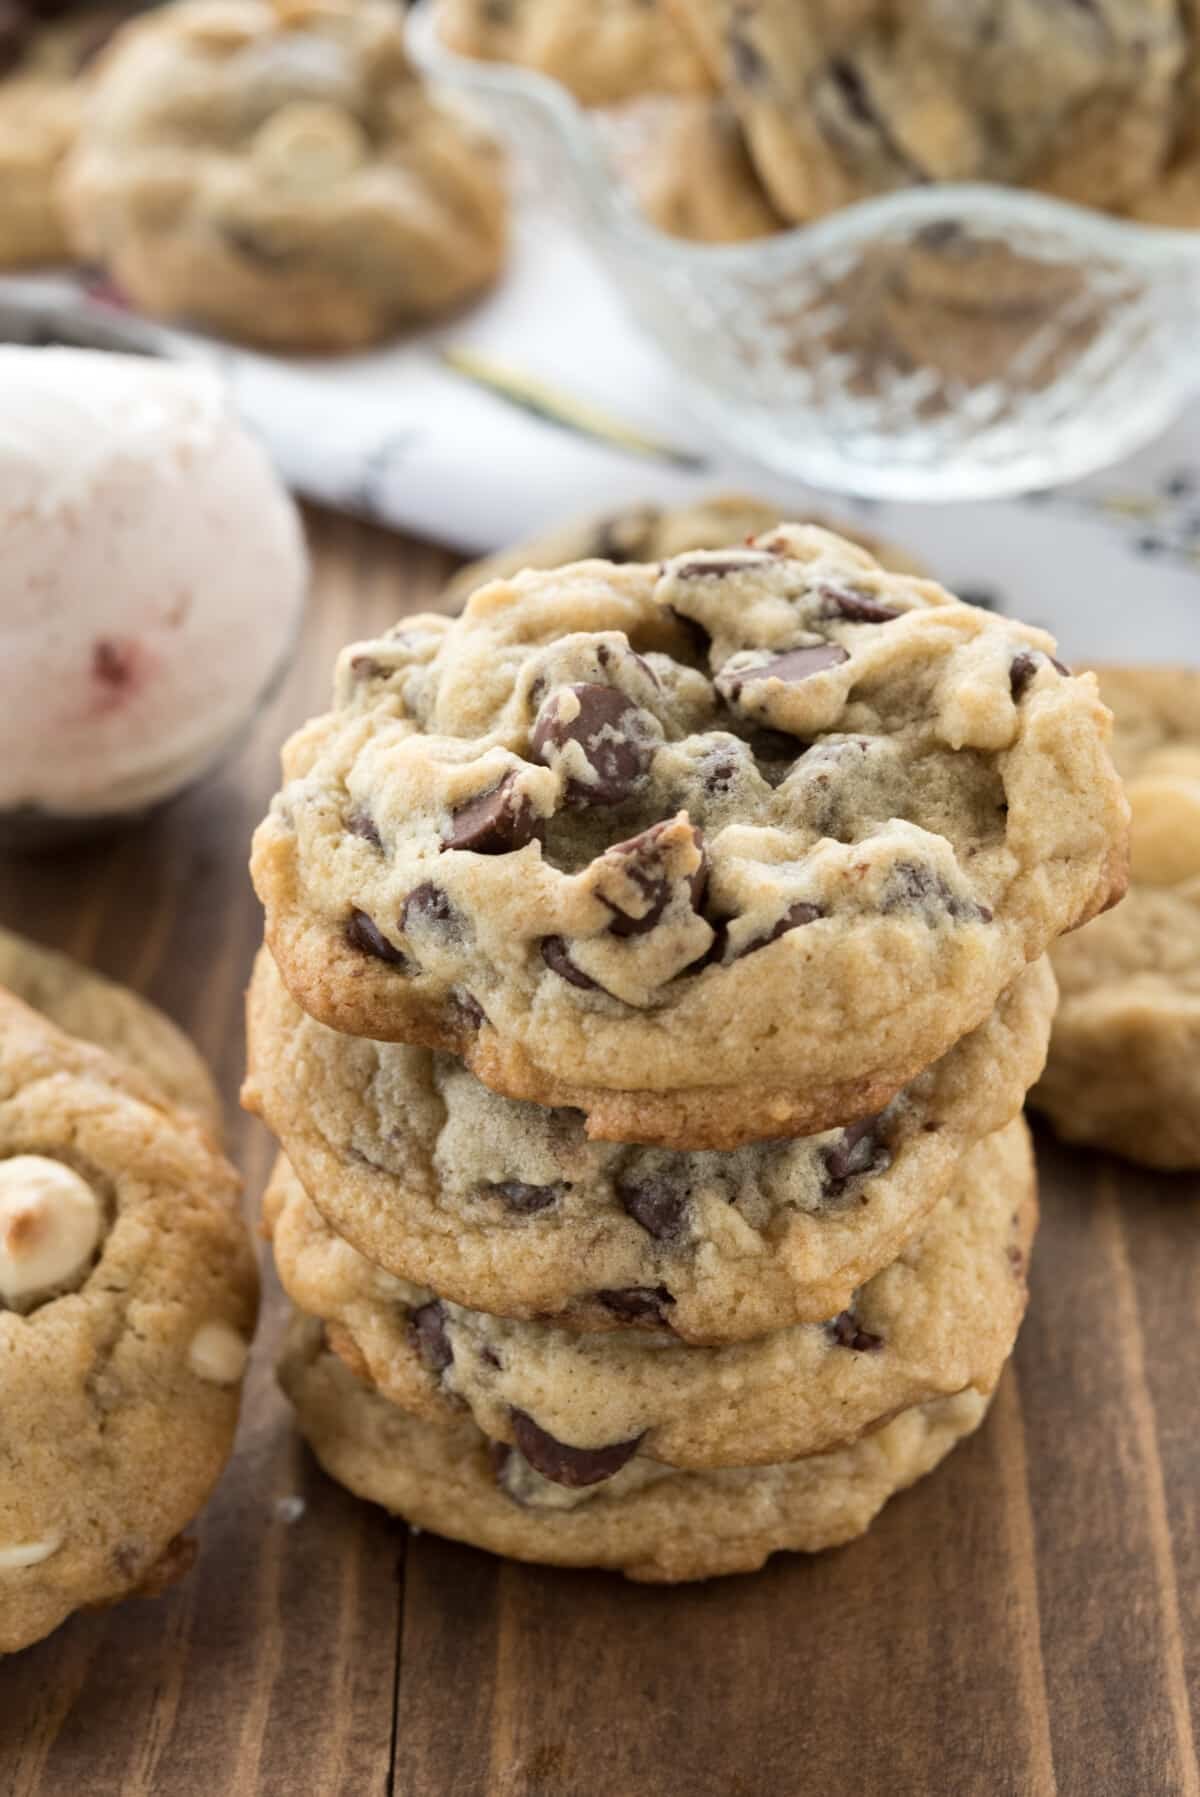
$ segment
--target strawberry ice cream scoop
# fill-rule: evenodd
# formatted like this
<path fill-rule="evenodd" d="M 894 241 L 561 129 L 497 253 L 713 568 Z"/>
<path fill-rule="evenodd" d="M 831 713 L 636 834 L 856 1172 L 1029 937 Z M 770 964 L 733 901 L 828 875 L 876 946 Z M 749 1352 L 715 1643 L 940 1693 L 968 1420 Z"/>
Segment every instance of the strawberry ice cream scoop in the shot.
<path fill-rule="evenodd" d="M 235 420 L 218 379 L 207 371 L 146 358 L 60 348 L 0 347 L 0 809 L 12 818 L 94 820 L 142 811 L 194 780 L 216 761 L 247 721 L 286 659 L 298 625 L 308 578 L 298 514 L 260 449 Z"/>

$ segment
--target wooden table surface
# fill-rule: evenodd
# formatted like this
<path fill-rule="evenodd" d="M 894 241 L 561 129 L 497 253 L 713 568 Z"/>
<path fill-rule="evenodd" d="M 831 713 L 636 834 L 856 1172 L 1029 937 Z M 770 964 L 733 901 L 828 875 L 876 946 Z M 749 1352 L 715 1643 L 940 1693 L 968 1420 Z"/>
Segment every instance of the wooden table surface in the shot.
<path fill-rule="evenodd" d="M 0 1665 L 0 1793 L 81 1797 L 229 1797 L 399 1793 L 404 1797 L 963 1797 L 1200 1797 L 1200 1445 L 1200 1180 L 1153 1178 L 1103 1158 L 1066 1151 L 1041 1138 L 1044 1223 L 1033 1265 L 1031 1311 L 987 1426 L 927 1482 L 892 1502 L 864 1540 L 818 1558 L 778 1557 L 762 1573 L 674 1591 L 630 1586 L 615 1576 L 520 1567 L 403 1527 L 331 1485 L 296 1441 L 270 1371 L 281 1306 L 272 1281 L 236 1457 L 198 1529 L 201 1549 L 193 1575 L 164 1598 L 74 1618 L 47 1642 Z M 241 997 L 261 923 L 245 870 L 248 840 L 275 784 L 277 746 L 291 725 L 325 703 L 336 648 L 430 602 L 451 565 L 439 552 L 320 514 L 310 519 L 318 582 L 294 674 L 237 762 L 149 825 L 94 850 L 0 867 L 0 918 L 146 992 L 191 1031 L 217 1070 L 228 1100 L 232 1144 L 254 1205 L 270 1162 L 270 1141 L 234 1104 L 243 1061 Z"/>

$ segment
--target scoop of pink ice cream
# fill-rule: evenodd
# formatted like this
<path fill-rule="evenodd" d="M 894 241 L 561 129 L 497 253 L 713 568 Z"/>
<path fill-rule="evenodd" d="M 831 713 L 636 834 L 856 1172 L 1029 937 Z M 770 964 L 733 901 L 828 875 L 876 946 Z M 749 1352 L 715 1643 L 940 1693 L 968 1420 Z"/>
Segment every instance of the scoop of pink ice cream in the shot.
<path fill-rule="evenodd" d="M 261 449 L 235 421 L 218 378 L 204 370 L 149 359 L 69 349 L 0 348 L 0 809 L 31 806 L 53 813 L 88 816 L 139 809 L 170 795 L 213 763 L 248 718 L 290 650 L 303 604 L 308 570 L 299 519 Z"/>

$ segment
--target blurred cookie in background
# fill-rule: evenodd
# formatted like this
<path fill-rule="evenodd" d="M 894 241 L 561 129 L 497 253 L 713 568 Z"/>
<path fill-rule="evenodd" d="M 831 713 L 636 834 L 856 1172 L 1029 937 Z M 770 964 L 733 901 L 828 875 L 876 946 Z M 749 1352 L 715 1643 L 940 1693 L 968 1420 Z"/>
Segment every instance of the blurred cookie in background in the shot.
<path fill-rule="evenodd" d="M 736 493 L 723 493 L 674 507 L 648 503 L 575 519 L 463 567 L 442 592 L 438 609 L 456 610 L 476 588 L 496 579 L 507 579 L 524 568 L 547 569 L 594 557 L 615 563 L 662 561 L 691 550 L 724 548 L 771 530 L 788 505 Z M 903 549 L 881 541 L 856 525 L 807 514 L 808 522 L 822 524 L 866 548 L 892 571 L 923 575 L 924 567 Z"/>
<path fill-rule="evenodd" d="M 649 92 L 678 93 L 698 91 L 711 85 L 705 65 L 685 34 L 672 19 L 664 0 L 515 0 L 440 0 L 437 29 L 446 45 L 462 55 L 521 65 L 558 80 L 586 105 L 606 105 Z"/>
<path fill-rule="evenodd" d="M 1031 1097 L 1068 1141 L 1093 1144 L 1160 1169 L 1200 1168 L 1200 671 L 1130 667 L 1099 669 L 1102 696 L 1115 713 L 1114 756 L 1132 808 L 1132 879 L 1126 898 L 1113 911 L 1058 941 L 1051 954 L 1062 995 L 1046 1071 Z"/>
<path fill-rule="evenodd" d="M 727 102 L 698 96 L 673 102 L 631 174 L 645 210 L 656 226 L 671 235 L 703 242 L 734 242 L 754 239 L 782 229 L 785 223 L 773 206 L 750 159 L 737 116 Z"/>
<path fill-rule="evenodd" d="M 82 107 L 82 79 L 103 42 L 125 20 L 142 9 L 146 0 L 112 0 L 108 3 L 72 4 L 70 0 L 2 0 L 0 7 L 0 268 L 70 260 L 71 250 L 57 189 L 62 169 L 75 138 Z"/>
<path fill-rule="evenodd" d="M 453 309 L 485 290 L 501 269 L 506 245 L 506 198 L 498 151 L 463 118 L 430 98 L 404 53 L 403 12 L 384 0 L 183 0 L 124 30 L 100 60 L 63 192 L 74 244 L 81 255 L 102 265 L 138 308 L 277 349 L 351 350 Z"/>

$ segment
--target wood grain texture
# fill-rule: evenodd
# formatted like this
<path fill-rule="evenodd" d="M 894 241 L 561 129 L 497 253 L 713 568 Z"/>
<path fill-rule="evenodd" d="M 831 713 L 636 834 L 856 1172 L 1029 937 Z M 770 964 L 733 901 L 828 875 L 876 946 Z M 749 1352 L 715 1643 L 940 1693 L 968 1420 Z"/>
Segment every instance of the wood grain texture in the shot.
<path fill-rule="evenodd" d="M 0 1792 L 6 1797 L 292 1797 L 296 1793 L 430 1797 L 871 1797 L 1200 1797 L 1200 1452 L 1193 1410 L 1200 1376 L 1200 1181 L 1158 1178 L 1040 1140 L 1045 1222 L 1034 1262 L 1031 1313 L 987 1426 L 926 1483 L 890 1504 L 867 1538 L 835 1554 L 775 1560 L 761 1575 L 671 1591 L 633 1587 L 606 1575 L 521 1568 L 398 1525 L 334 1488 L 297 1445 L 269 1369 L 280 1309 L 272 1282 L 236 1460 L 198 1528 L 202 1553 L 190 1579 L 163 1598 L 73 1619 L 49 1641 L 0 1665 Z M 214 1065 L 229 1103 L 230 1138 L 254 1202 L 270 1165 L 266 1134 L 234 1107 L 242 1066 L 241 996 L 261 924 L 245 870 L 248 837 L 275 784 L 278 744 L 290 726 L 325 703 L 335 649 L 429 603 L 450 568 L 445 556 L 320 514 L 310 519 L 318 578 L 300 657 L 236 763 L 149 824 L 93 851 L 0 866 L 0 918 L 142 989 L 188 1027 Z"/>

